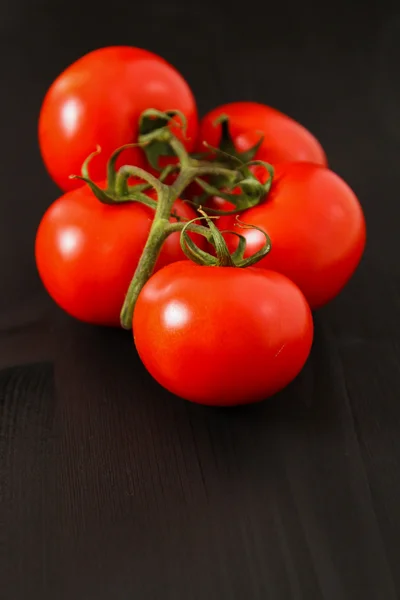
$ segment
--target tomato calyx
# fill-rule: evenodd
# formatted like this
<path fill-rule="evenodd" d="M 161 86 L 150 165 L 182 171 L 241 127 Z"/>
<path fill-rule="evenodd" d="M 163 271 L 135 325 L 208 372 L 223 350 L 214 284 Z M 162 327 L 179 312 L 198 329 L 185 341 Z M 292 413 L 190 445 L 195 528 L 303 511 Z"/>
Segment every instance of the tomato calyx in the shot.
<path fill-rule="evenodd" d="M 208 152 L 198 155 L 188 155 L 171 130 L 171 122 L 175 122 L 175 118 L 179 117 L 180 121 L 179 125 L 186 135 L 186 117 L 178 111 L 172 110 L 161 112 L 150 108 L 142 113 L 139 126 L 139 142 L 142 146 L 151 166 L 161 173 L 160 177 L 163 181 L 172 173 L 190 167 L 196 168 L 213 165 L 218 168 L 218 172 L 208 173 L 207 168 L 208 181 L 199 176 L 194 179 L 204 193 L 197 197 L 194 201 L 197 206 L 203 206 L 209 197 L 217 195 L 230 202 L 235 206 L 235 212 L 241 211 L 256 205 L 265 198 L 270 189 L 274 174 L 274 167 L 266 162 L 252 160 L 263 140 L 262 136 L 254 147 L 243 153 L 237 151 L 229 132 L 228 119 L 224 114 L 218 118 L 222 128 L 222 136 L 219 148 L 215 148 L 204 142 Z M 257 164 L 264 167 L 269 173 L 268 181 L 261 183 L 254 175 L 250 167 Z M 178 161 L 167 165 L 162 169 L 159 163 L 162 156 L 175 157 Z M 236 189 L 240 186 L 240 192 Z"/>
<path fill-rule="evenodd" d="M 199 178 L 195 180 L 204 191 L 204 194 L 196 198 L 195 202 L 199 205 L 205 204 L 210 197 L 216 196 L 225 200 L 234 205 L 235 209 L 231 211 L 221 211 L 211 208 L 208 210 L 214 214 L 235 214 L 257 205 L 266 198 L 272 186 L 274 174 L 274 168 L 268 163 L 261 161 L 249 161 L 251 162 L 236 165 L 236 176 L 231 176 L 229 183 L 227 178 L 224 174 L 215 185 L 207 182 Z M 267 171 L 268 177 L 264 184 L 256 177 L 251 169 L 252 166 L 261 166 Z"/>
<path fill-rule="evenodd" d="M 271 249 L 271 240 L 266 232 L 256 226 L 247 224 L 242 222 L 237 218 L 237 223 L 240 227 L 248 229 L 256 229 L 264 235 L 265 239 L 265 243 L 259 251 L 249 257 L 244 258 L 244 254 L 246 249 L 246 238 L 236 231 L 220 231 L 213 222 L 213 219 L 217 219 L 220 217 L 211 217 L 205 213 L 201 208 L 197 210 L 202 216 L 196 218 L 183 225 L 180 238 L 181 247 L 188 259 L 202 266 L 229 267 L 245 268 L 255 264 L 269 253 Z M 198 220 L 206 220 L 208 228 L 200 228 L 199 233 L 206 236 L 207 240 L 214 246 L 216 257 L 198 247 L 188 234 L 190 226 Z M 222 233 L 229 233 L 235 235 L 239 238 L 238 246 L 234 252 L 230 253 Z"/>
<path fill-rule="evenodd" d="M 264 134 L 260 131 L 260 139 L 251 147 L 248 150 L 241 152 L 237 149 L 230 132 L 229 123 L 229 115 L 222 114 L 216 118 L 213 124 L 215 127 L 221 124 L 221 138 L 219 144 L 219 150 L 229 154 L 234 157 L 238 158 L 241 162 L 246 163 L 252 161 L 255 157 L 264 140 Z"/>
<path fill-rule="evenodd" d="M 230 132 L 229 123 L 229 117 L 222 113 L 213 123 L 215 127 L 220 125 L 221 131 L 221 136 L 218 147 L 214 147 L 203 140 L 203 145 L 208 151 L 197 156 L 211 160 L 216 158 L 230 168 L 236 170 L 240 164 L 243 168 L 250 166 L 264 140 L 263 132 L 260 132 L 260 138 L 252 147 L 245 151 L 240 152 L 236 147 Z M 231 189 L 235 182 L 223 175 L 213 176 L 209 177 L 209 182 L 204 181 L 198 182 L 204 193 L 195 199 L 196 203 L 200 205 L 204 205 L 210 197 L 216 195 L 216 189 L 225 193 Z M 270 183 L 265 188 L 264 196 L 268 193 L 272 180 L 274 172 L 272 165 L 264 163 L 270 174 Z M 238 196 L 234 204 L 238 210 L 244 210 L 254 204 L 242 204 L 241 198 Z M 222 197 L 220 192 L 218 197 Z"/>

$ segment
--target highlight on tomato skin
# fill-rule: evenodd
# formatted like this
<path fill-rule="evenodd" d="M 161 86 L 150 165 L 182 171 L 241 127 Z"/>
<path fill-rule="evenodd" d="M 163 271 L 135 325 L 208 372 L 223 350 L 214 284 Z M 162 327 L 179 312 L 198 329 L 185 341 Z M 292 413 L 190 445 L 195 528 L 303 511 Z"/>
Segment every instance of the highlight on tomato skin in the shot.
<path fill-rule="evenodd" d="M 40 110 L 38 133 L 42 158 L 51 177 L 64 192 L 81 186 L 81 181 L 69 179 L 70 175 L 79 174 L 84 160 L 99 145 L 103 152 L 95 157 L 90 166 L 90 174 L 93 180 L 100 180 L 106 177 L 106 160 L 115 149 L 129 143 L 136 142 L 139 118 L 144 110 L 151 108 L 163 111 L 174 108 L 182 112 L 187 120 L 187 131 L 185 137 L 180 127 L 171 126 L 177 137 L 183 141 L 189 151 L 193 150 L 198 130 L 198 119 L 196 101 L 188 84 L 179 72 L 161 57 L 147 50 L 125 46 L 113 46 L 95 50 L 80 58 L 64 70 L 51 85 L 46 94 Z M 117 162 L 117 169 L 125 163 L 146 168 L 145 156 L 139 148 L 130 148 L 123 152 Z"/>
<path fill-rule="evenodd" d="M 313 338 L 313 323 L 310 309 L 303 295 L 296 285 L 286 277 L 278 273 L 252 267 L 245 268 L 200 266 L 188 261 L 180 261 L 170 265 L 154 274 L 143 287 L 136 304 L 133 321 L 133 332 L 135 344 L 140 357 L 148 371 L 158 383 L 177 396 L 192 402 L 213 406 L 231 406 L 262 401 L 280 391 L 299 374 L 309 355 Z"/>
<path fill-rule="evenodd" d="M 328 162 L 324 149 L 315 136 L 302 125 L 287 115 L 269 106 L 260 103 L 243 101 L 225 104 L 213 109 L 201 119 L 197 145 L 197 151 L 204 151 L 204 141 L 215 148 L 219 146 L 221 135 L 221 125 L 216 124 L 216 120 L 225 114 L 229 119 L 229 130 L 236 149 L 242 153 L 252 148 L 264 135 L 264 139 L 254 158 L 276 165 L 283 162 L 292 161 L 304 161 L 327 166 Z"/>
<path fill-rule="evenodd" d="M 36 235 L 35 248 L 36 265 L 41 279 L 48 293 L 61 308 L 76 319 L 93 324 L 120 327 L 120 312 L 127 291 L 148 237 L 154 214 L 152 209 L 135 201 L 116 205 L 101 204 L 86 184 L 77 189 L 68 192 L 59 198 L 48 208 L 41 221 Z M 177 232 L 170 235 L 165 242 L 156 264 L 156 271 L 173 261 L 183 260 L 185 256 L 180 245 L 180 236 Z M 180 199 L 174 203 L 174 212 L 182 218 L 191 220 L 196 217 L 194 210 Z M 197 245 L 204 249 L 206 243 L 205 238 L 195 234 L 190 234 Z M 156 195 L 150 191 L 149 196 L 156 200 Z M 98 187 L 105 188 L 105 182 L 100 182 Z"/>
<path fill-rule="evenodd" d="M 349 281 L 360 263 L 366 245 L 366 224 L 362 208 L 358 199 L 347 183 L 331 170 L 314 164 L 297 162 L 277 165 L 271 189 L 265 200 L 257 206 L 244 211 L 239 216 L 242 222 L 262 228 L 270 237 L 272 242 L 272 250 L 255 267 L 280 271 L 297 284 L 306 297 L 312 309 L 317 309 L 325 305 L 338 295 Z M 256 230 L 244 229 L 239 231 L 247 241 L 245 256 L 253 255 L 263 244 L 263 235 Z M 220 230 L 238 229 L 235 215 L 220 217 L 216 224 Z M 211 204 L 221 210 L 231 210 L 233 205 L 214 198 Z M 226 233 L 225 239 L 231 252 L 237 247 L 237 237 Z"/>

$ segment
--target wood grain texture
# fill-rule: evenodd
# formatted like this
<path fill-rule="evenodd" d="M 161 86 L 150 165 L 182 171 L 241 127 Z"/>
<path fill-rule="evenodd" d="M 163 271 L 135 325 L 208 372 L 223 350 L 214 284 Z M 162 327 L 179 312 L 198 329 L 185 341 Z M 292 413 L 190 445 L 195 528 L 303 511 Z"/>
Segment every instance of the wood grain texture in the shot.
<path fill-rule="evenodd" d="M 254 12 L 232 11 L 230 2 L 205 0 L 201 7 L 156 1 L 126 6 L 123 13 L 97 10 L 95 28 L 90 3 L 65 8 L 42 0 L 35 5 L 19 0 L 9 4 L 0 22 L 4 94 L 0 96 L 1 162 L 4 195 L 0 196 L 0 540 L 0 599 L 8 600 L 396 600 L 400 595 L 400 271 L 398 258 L 400 109 L 397 67 L 400 57 L 400 8 L 385 1 L 368 6 L 361 21 L 358 9 L 339 3 L 328 17 L 303 5 L 276 7 L 270 28 L 254 4 Z M 114 43 L 133 43 L 163 54 L 187 76 L 196 93 L 201 112 L 227 100 L 248 99 L 270 103 L 300 120 L 322 140 L 333 168 L 347 180 L 360 197 L 368 222 L 368 247 L 361 266 L 345 291 L 315 317 L 316 336 L 311 358 L 297 380 L 272 400 L 253 407 L 215 410 L 183 402 L 160 388 L 143 369 L 128 333 L 86 326 L 64 316 L 45 295 L 36 274 L 32 250 L 36 226 L 44 209 L 59 193 L 45 175 L 36 144 L 36 118 L 45 89 L 62 68 L 90 49 Z M 10 179 L 21 180 L 21 152 L 14 139 L 24 139 L 24 188 L 31 191 L 22 195 Z M 151 33 L 137 25 L 151 16 Z"/>

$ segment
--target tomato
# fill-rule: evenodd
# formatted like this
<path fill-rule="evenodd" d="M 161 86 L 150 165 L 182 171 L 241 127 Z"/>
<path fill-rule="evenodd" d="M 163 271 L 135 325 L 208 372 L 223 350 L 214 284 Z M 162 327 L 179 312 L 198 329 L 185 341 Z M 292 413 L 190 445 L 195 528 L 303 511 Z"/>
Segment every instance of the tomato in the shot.
<path fill-rule="evenodd" d="M 113 326 L 119 326 L 119 317 L 124 299 L 148 236 L 154 214 L 152 209 L 136 202 L 109 206 L 97 200 L 88 186 L 84 186 L 63 195 L 51 205 L 43 217 L 37 232 L 35 250 L 37 267 L 45 288 L 58 305 L 75 318 L 91 323 Z M 179 233 L 172 233 L 165 242 L 156 265 L 157 270 L 173 261 L 182 260 L 185 256 L 181 250 Z M 182 201 L 177 200 L 173 209 L 181 218 L 192 219 L 196 216 L 193 210 Z M 195 243 L 204 248 L 205 240 L 202 236 L 194 235 Z"/>
<path fill-rule="evenodd" d="M 299 162 L 282 164 L 277 167 L 270 192 L 262 203 L 241 213 L 238 218 L 243 222 L 260 227 L 271 237 L 272 249 L 256 266 L 281 272 L 294 281 L 303 292 L 312 308 L 319 308 L 336 296 L 346 284 L 357 267 L 364 250 L 366 239 L 366 227 L 362 209 L 358 200 L 348 185 L 337 175 L 330 170 L 317 165 Z M 231 230 L 234 226 L 247 240 L 245 256 L 253 255 L 265 242 L 264 234 L 254 229 L 242 229 L 235 227 L 235 216 L 223 216 L 216 223 L 220 229 Z M 227 234 L 225 239 L 232 252 L 237 244 L 237 237 Z M 230 210 L 233 206 L 227 202 L 223 207 L 219 202 L 219 209 Z"/>
<path fill-rule="evenodd" d="M 144 110 L 150 108 L 161 110 L 178 109 L 186 116 L 188 122 L 187 139 L 183 138 L 182 129 L 173 126 L 174 133 L 183 140 L 189 152 L 193 149 L 198 128 L 196 103 L 189 86 L 180 74 L 162 58 L 148 51 L 133 47 L 115 46 L 92 51 L 69 66 L 53 83 L 47 93 L 42 105 L 39 120 L 39 140 L 42 156 L 49 173 L 62 190 L 66 191 L 81 186 L 81 181 L 68 179 L 71 174 L 80 174 L 83 161 L 100 145 L 102 151 L 90 164 L 91 179 L 98 180 L 105 178 L 106 161 L 115 149 L 129 143 L 137 141 L 138 119 Z M 123 152 L 118 159 L 117 167 L 123 164 L 146 165 L 144 154 L 139 148 L 132 148 Z"/>
<path fill-rule="evenodd" d="M 279 391 L 298 375 L 309 355 L 313 336 L 313 325 L 310 309 L 302 293 L 291 281 L 281 274 L 256 268 L 214 267 L 199 266 L 189 261 L 181 261 L 170 265 L 159 271 L 148 280 L 138 297 L 133 318 L 133 332 L 137 351 L 150 374 L 165 388 L 180 397 L 201 404 L 227 406 L 261 401 Z"/>
<path fill-rule="evenodd" d="M 236 149 L 241 152 L 247 151 L 256 144 L 259 139 L 264 135 L 264 140 L 254 158 L 268 162 L 274 165 L 288 161 L 306 161 L 327 166 L 327 159 L 324 151 L 318 140 L 302 125 L 288 116 L 268 106 L 253 102 L 233 102 L 214 109 L 204 116 L 201 121 L 197 147 L 198 151 L 204 151 L 203 140 L 214 147 L 218 147 L 221 139 L 221 125 L 215 125 L 215 120 L 222 115 L 227 115 L 229 119 L 229 130 Z"/>

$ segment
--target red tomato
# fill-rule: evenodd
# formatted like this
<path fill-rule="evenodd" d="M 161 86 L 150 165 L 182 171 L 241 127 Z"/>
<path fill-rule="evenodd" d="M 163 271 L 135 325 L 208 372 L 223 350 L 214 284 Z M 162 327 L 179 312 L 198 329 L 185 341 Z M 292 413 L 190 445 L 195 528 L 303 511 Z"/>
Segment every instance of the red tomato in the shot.
<path fill-rule="evenodd" d="M 277 167 L 271 189 L 265 201 L 255 207 L 242 212 L 239 216 L 240 220 L 262 228 L 271 237 L 272 249 L 256 266 L 281 272 L 295 282 L 303 292 L 312 308 L 316 309 L 327 303 L 340 292 L 355 270 L 363 253 L 366 240 L 366 228 L 362 209 L 354 193 L 342 179 L 330 170 L 313 164 L 299 162 L 282 164 Z M 254 254 L 265 242 L 265 235 L 254 229 L 241 229 L 235 226 L 235 216 L 223 216 L 216 223 L 220 229 L 236 230 L 247 239 L 246 256 Z M 237 237 L 226 234 L 226 240 L 231 251 L 237 246 Z M 222 209 L 231 210 L 233 205 L 226 203 Z"/>
<path fill-rule="evenodd" d="M 254 159 L 268 162 L 274 165 L 287 161 L 306 161 L 327 166 L 327 159 L 324 151 L 318 140 L 303 126 L 288 116 L 268 106 L 253 102 L 235 102 L 218 107 L 209 112 L 201 121 L 198 142 L 198 151 L 204 151 L 203 140 L 215 148 L 219 146 L 221 135 L 221 125 L 215 125 L 215 121 L 219 116 L 224 114 L 229 117 L 229 130 L 236 148 L 241 152 L 247 151 L 256 144 L 260 137 L 264 136 L 264 140 Z"/>
<path fill-rule="evenodd" d="M 188 261 L 181 261 L 168 266 L 151 277 L 141 291 L 134 310 L 133 328 L 135 343 L 140 357 L 152 376 L 169 391 L 185 399 L 202 404 L 223 406 L 245 404 L 265 399 L 283 388 L 300 372 L 309 354 L 312 342 L 313 328 L 311 313 L 303 294 L 290 280 L 278 273 L 255 268 L 203 267 Z"/>
<path fill-rule="evenodd" d="M 138 119 L 145 109 L 152 108 L 160 110 L 177 109 L 184 113 L 188 121 L 187 139 L 183 140 L 189 152 L 193 149 L 197 132 L 197 109 L 193 95 L 187 83 L 175 69 L 160 57 L 148 51 L 137 48 L 119 46 L 98 49 L 82 57 L 66 69 L 53 83 L 47 93 L 41 109 L 39 121 L 39 139 L 42 156 L 51 177 L 65 191 L 79 187 L 81 182 L 69 179 L 70 174 L 80 174 L 83 161 L 100 145 L 102 152 L 91 161 L 90 168 L 91 179 L 98 180 L 105 178 L 106 161 L 115 149 L 129 143 L 137 141 Z M 117 167 L 123 164 L 146 165 L 141 149 L 133 148 L 123 152 L 117 162 Z M 182 139 L 182 130 L 174 126 L 174 133 Z"/>
<path fill-rule="evenodd" d="M 35 250 L 37 267 L 45 287 L 57 304 L 75 318 L 89 323 L 118 326 L 120 313 L 125 296 L 148 236 L 154 214 L 153 210 L 139 203 L 128 203 L 117 205 L 106 205 L 97 200 L 87 185 L 78 189 L 68 192 L 51 205 L 43 217 L 37 233 Z M 185 256 L 181 249 L 179 232 L 168 237 L 162 249 L 156 266 L 156 270 L 174 261 L 182 260 Z M 193 210 L 182 201 L 177 200 L 173 209 L 181 218 L 192 219 L 196 216 Z M 197 235 L 193 238 L 200 247 L 205 247 L 205 238 Z"/>

